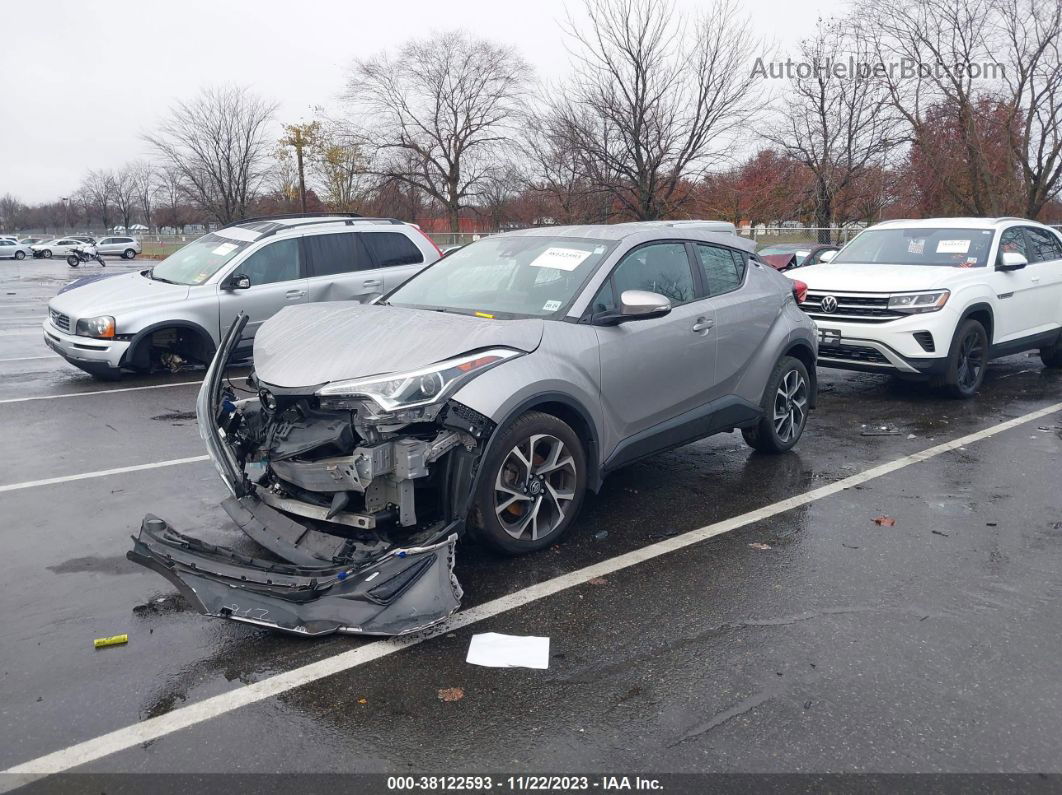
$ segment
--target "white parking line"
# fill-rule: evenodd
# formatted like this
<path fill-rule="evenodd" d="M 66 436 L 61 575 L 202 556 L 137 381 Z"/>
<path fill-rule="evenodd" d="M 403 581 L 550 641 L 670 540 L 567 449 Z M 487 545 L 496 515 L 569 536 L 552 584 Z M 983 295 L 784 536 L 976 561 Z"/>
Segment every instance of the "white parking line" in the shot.
<path fill-rule="evenodd" d="M 198 456 L 109 469 L 97 471 L 24 482 L 5 485 L 0 485 L 0 492 L 6 492 L 82 480 L 153 469 L 208 460 L 210 456 L 204 455 Z"/>
<path fill-rule="evenodd" d="M 203 381 L 188 381 L 162 384 L 117 388 L 92 391 L 40 396 L 0 399 L 0 404 L 4 404 L 44 400 L 89 396 L 134 391 L 167 388 L 189 385 L 200 385 Z"/>
<path fill-rule="evenodd" d="M 532 586 L 457 613 L 447 622 L 423 633 L 368 643 L 346 652 L 291 670 L 111 732 L 9 768 L 1 773 L 10 777 L 0 780 L 0 792 L 9 790 L 42 776 L 56 774 L 156 739 L 229 712 L 393 654 L 443 633 L 454 631 L 526 605 L 567 589 L 758 522 L 973 443 L 1062 410 L 1061 402 L 866 470 L 860 473 L 744 514 L 684 533 Z"/>
<path fill-rule="evenodd" d="M 45 355 L 20 357 L 0 359 L 0 363 L 14 362 L 47 359 L 60 359 L 59 355 L 51 354 L 49 355 Z"/>

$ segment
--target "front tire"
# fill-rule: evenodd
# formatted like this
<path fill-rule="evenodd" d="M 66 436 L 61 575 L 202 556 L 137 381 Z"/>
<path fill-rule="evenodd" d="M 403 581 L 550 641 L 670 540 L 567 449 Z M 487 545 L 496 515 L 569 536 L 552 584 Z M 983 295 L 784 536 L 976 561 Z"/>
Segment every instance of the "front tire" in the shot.
<path fill-rule="evenodd" d="M 74 255 L 69 255 L 66 259 L 67 264 L 72 268 L 76 268 L 79 266 L 80 262 L 78 257 Z"/>
<path fill-rule="evenodd" d="M 1062 332 L 1054 346 L 1040 349 L 1039 354 L 1044 366 L 1048 368 L 1062 368 Z"/>
<path fill-rule="evenodd" d="M 43 256 L 45 259 L 49 259 L 53 257 L 53 252 L 49 249 L 45 249 L 43 252 Z"/>
<path fill-rule="evenodd" d="M 762 403 L 763 417 L 754 427 L 742 429 L 742 435 L 748 445 L 759 452 L 772 453 L 781 453 L 792 449 L 799 440 L 806 425 L 811 396 L 811 381 L 805 364 L 795 357 L 787 356 L 781 359 L 768 379 Z"/>
<path fill-rule="evenodd" d="M 948 394 L 958 399 L 970 399 L 974 396 L 982 384 L 987 364 L 988 346 L 988 337 L 984 326 L 976 320 L 968 319 L 959 326 L 953 339 L 950 349 L 947 370 L 944 380 L 945 388 Z"/>
<path fill-rule="evenodd" d="M 586 458 L 582 443 L 571 427 L 555 416 L 532 410 L 523 415 L 500 433 L 483 463 L 470 528 L 474 537 L 485 545 L 503 554 L 513 556 L 540 550 L 554 543 L 571 527 L 581 507 L 586 487 Z"/>
<path fill-rule="evenodd" d="M 128 249 L 123 252 L 123 258 L 127 260 L 131 260 L 135 258 L 136 254 L 135 250 L 131 249 Z"/>

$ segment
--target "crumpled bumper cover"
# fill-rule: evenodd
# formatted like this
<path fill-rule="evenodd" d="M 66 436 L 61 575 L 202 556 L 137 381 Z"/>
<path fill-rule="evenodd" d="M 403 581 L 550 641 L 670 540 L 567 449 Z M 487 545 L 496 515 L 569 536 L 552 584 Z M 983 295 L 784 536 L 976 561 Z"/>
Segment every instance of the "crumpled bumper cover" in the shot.
<path fill-rule="evenodd" d="M 376 560 L 356 567 L 321 561 L 319 565 L 295 565 L 258 559 L 178 533 L 159 517 L 146 516 L 127 558 L 156 571 L 172 582 L 189 602 L 204 614 L 308 636 L 319 636 L 338 632 L 373 635 L 399 635 L 417 631 L 447 618 L 459 607 L 462 591 L 453 573 L 456 534 L 427 546 L 394 549 Z"/>

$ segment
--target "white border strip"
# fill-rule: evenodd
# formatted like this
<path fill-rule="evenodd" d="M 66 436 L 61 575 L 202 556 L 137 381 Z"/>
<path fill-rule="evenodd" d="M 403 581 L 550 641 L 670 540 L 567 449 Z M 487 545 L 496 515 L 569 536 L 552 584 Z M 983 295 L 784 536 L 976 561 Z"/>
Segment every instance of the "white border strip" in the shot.
<path fill-rule="evenodd" d="M 188 381 L 184 382 L 107 389 L 92 391 L 50 395 L 0 399 L 0 404 L 18 403 L 23 402 L 88 396 L 145 390 L 167 388 L 190 385 L 198 385 L 203 381 Z"/>
<path fill-rule="evenodd" d="M 209 459 L 208 455 L 197 456 L 123 467 L 38 480 L 4 485 L 0 485 L 0 493 L 83 480 L 154 469 L 183 464 L 205 461 Z"/>
<path fill-rule="evenodd" d="M 42 776 L 57 774 L 181 730 L 240 708 L 391 655 L 436 636 L 480 622 L 589 581 L 653 559 L 835 494 L 850 488 L 1062 410 L 1060 402 L 953 440 L 869 469 L 838 481 L 744 514 L 676 536 L 534 585 L 457 613 L 448 621 L 422 633 L 367 643 L 349 651 L 291 670 L 111 732 L 9 768 L 1 773 L 13 776 L 0 781 L 0 791 L 6 791 Z"/>

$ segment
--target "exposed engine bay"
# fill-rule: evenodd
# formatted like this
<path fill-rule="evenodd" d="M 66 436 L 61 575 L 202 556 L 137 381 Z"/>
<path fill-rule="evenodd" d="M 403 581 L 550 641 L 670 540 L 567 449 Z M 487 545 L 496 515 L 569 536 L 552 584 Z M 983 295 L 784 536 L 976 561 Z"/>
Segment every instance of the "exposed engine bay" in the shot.
<path fill-rule="evenodd" d="M 453 574 L 454 548 L 468 511 L 477 463 L 495 427 L 489 419 L 452 400 L 392 410 L 369 398 L 323 394 L 322 390 L 280 388 L 258 381 L 252 373 L 244 390 L 225 381 L 224 368 L 247 320 L 241 316 L 229 331 L 209 369 L 196 404 L 200 430 L 215 466 L 233 495 L 222 504 L 232 521 L 250 538 L 281 560 L 274 562 L 209 544 L 179 533 L 158 517 L 146 517 L 128 558 L 164 574 L 201 613 L 311 635 L 344 632 L 393 635 L 415 631 L 448 617 L 460 604 L 461 590 Z M 445 385 L 425 377 L 411 387 L 429 392 Z M 467 366 L 489 361 L 481 355 Z"/>

